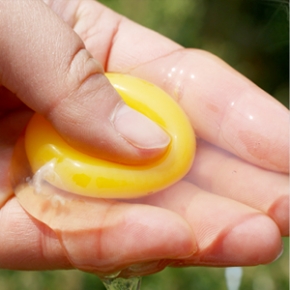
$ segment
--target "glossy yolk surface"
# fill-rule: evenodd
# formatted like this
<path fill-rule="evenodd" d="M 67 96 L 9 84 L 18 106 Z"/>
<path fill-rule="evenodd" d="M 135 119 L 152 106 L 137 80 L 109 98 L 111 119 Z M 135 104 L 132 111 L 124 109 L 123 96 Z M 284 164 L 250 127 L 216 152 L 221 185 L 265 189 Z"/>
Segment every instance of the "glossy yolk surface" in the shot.
<path fill-rule="evenodd" d="M 25 150 L 33 172 L 39 174 L 42 178 L 58 188 L 81 195 L 106 198 L 132 198 L 153 193 L 162 189 L 176 182 L 186 174 L 192 163 L 195 151 L 195 139 L 193 130 L 186 116 L 177 104 L 163 91 L 154 85 L 134 77 L 118 74 L 106 74 L 109 80 L 127 104 L 145 115 L 161 126 L 171 137 L 171 143 L 166 152 L 160 159 L 149 164 L 137 166 L 120 164 L 93 157 L 82 153 L 69 146 L 58 134 L 54 129 L 42 116 L 35 114 L 28 125 L 25 136 Z"/>

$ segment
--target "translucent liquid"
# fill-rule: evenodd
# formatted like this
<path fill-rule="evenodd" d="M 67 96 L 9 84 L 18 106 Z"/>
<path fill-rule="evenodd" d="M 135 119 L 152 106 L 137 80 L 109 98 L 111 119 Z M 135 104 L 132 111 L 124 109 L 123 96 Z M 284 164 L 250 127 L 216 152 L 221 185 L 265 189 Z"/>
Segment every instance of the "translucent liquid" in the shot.
<path fill-rule="evenodd" d="M 107 290 L 139 290 L 141 286 L 141 277 L 133 277 L 131 278 L 126 278 L 128 279 L 123 278 L 119 278 L 107 279 L 102 280 Z"/>
<path fill-rule="evenodd" d="M 243 271 L 241 267 L 229 267 L 225 269 L 225 274 L 226 282 L 228 290 L 239 290 L 241 282 Z"/>

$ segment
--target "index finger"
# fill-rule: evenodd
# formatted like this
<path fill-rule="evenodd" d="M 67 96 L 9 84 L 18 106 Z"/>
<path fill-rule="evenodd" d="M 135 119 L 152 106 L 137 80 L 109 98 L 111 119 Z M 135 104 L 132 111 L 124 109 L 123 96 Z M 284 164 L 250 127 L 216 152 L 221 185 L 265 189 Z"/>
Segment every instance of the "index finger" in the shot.
<path fill-rule="evenodd" d="M 157 38 L 156 34 L 138 26 L 129 21 L 122 21 L 119 27 L 118 34 L 111 50 L 110 61 L 107 70 L 127 72 L 148 80 L 161 87 L 179 102 L 188 115 L 198 136 L 256 165 L 272 170 L 284 172 L 289 172 L 289 152 L 288 111 L 284 106 L 218 58 L 206 52 L 198 50 L 177 49 L 175 44 L 169 41 L 163 55 L 159 55 L 164 46 L 164 37 Z M 138 45 L 133 47 L 131 39 L 136 39 L 137 34 L 143 36 L 138 38 Z M 156 58 L 154 50 L 160 52 Z M 150 60 L 147 56 L 153 55 Z M 169 47 L 173 49 L 168 53 Z M 149 43 L 153 45 L 145 45 Z"/>

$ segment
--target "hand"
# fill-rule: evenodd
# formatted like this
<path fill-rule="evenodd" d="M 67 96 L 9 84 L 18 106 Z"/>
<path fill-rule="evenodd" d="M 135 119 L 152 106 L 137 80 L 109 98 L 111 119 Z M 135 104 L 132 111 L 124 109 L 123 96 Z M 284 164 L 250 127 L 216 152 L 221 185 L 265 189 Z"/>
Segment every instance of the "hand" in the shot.
<path fill-rule="evenodd" d="M 13 145 L 31 114 L 25 105 L 47 116 L 61 134 L 79 148 L 94 148 L 102 130 L 92 112 L 96 109 L 93 92 L 105 86 L 106 102 L 102 102 L 108 112 L 120 101 L 101 75 L 101 66 L 89 57 L 78 37 L 60 19 L 68 23 L 84 42 L 87 50 L 108 71 L 128 73 L 156 83 L 178 101 L 188 115 L 199 139 L 196 159 L 190 172 L 184 179 L 166 190 L 145 198 L 123 202 L 104 200 L 96 200 L 82 208 L 78 207 L 81 213 L 86 213 L 86 219 L 80 221 L 80 215 L 72 213 L 70 223 L 63 224 L 61 230 L 52 229 L 33 218 L 22 209 L 12 192 L 7 174 L 3 174 L 0 184 L 2 200 L 0 215 L 0 267 L 12 269 L 50 269 L 75 267 L 99 273 L 116 271 L 122 269 L 125 276 L 133 272 L 144 274 L 160 270 L 168 264 L 177 266 L 188 265 L 253 265 L 271 262 L 281 252 L 281 235 L 288 235 L 288 153 L 287 109 L 214 56 L 198 50 L 187 50 L 156 33 L 139 26 L 93 1 L 48 1 L 52 10 L 33 0 L 32 5 L 13 7 L 13 13 L 2 13 L 0 23 L 0 45 L 8 43 L 0 53 L 1 106 L 2 110 L 1 129 L 1 172 L 8 172 Z M 147 157 L 124 142 L 125 149 L 117 152 L 96 148 L 110 158 L 123 160 L 125 151 L 130 153 L 129 162 Z M 66 58 L 79 52 L 85 54 L 71 62 Z M 11 2 L 1 1 L 6 9 L 11 9 Z M 92 65 L 80 66 L 84 59 L 89 59 Z M 5 19 L 5 15 L 15 15 L 16 24 L 12 19 Z M 114 135 L 105 136 L 114 145 Z M 81 222 L 71 232 L 73 221 Z M 29 40 L 23 32 L 32 30 Z M 1 27 L 8 27 L 13 31 L 9 34 Z M 152 150 L 151 156 L 160 152 Z M 55 96 L 64 100 L 59 103 Z M 12 32 L 18 33 L 13 39 Z"/>

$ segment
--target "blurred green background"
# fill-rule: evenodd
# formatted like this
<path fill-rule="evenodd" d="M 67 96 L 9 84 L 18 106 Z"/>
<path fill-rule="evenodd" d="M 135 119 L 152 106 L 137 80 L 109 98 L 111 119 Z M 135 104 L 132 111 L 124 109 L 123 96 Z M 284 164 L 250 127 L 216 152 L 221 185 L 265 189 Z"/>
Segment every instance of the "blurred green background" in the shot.
<path fill-rule="evenodd" d="M 289 103 L 289 28 L 288 24 L 289 18 L 288 1 L 280 0 L 138 0 L 101 0 L 101 2 L 127 17 L 172 39 L 186 47 L 194 47 L 207 50 L 217 55 L 288 107 Z M 33 272 L 0 270 L 0 290 L 100 290 L 104 288 L 98 278 L 92 275 L 75 270 L 67 271 L 55 271 Z M 181 289 L 188 290 L 226 289 L 223 268 L 190 267 L 190 268 L 175 269 L 169 268 L 157 274 L 143 278 L 141 290 L 177 290 Z M 289 290 L 289 238 L 284 238 L 285 249 L 283 255 L 276 261 L 270 265 L 244 268 L 241 290 Z"/>

